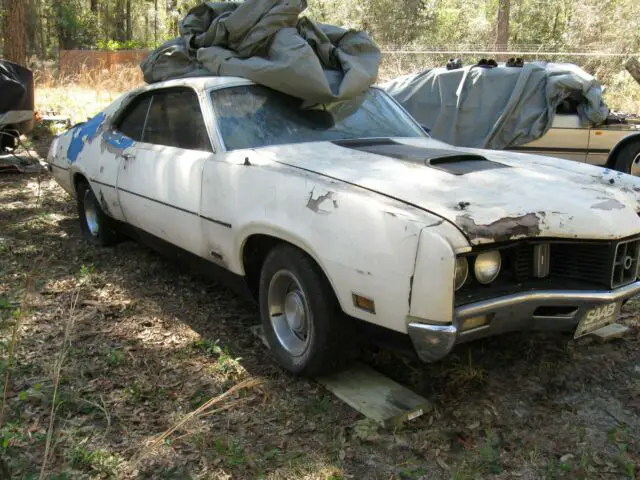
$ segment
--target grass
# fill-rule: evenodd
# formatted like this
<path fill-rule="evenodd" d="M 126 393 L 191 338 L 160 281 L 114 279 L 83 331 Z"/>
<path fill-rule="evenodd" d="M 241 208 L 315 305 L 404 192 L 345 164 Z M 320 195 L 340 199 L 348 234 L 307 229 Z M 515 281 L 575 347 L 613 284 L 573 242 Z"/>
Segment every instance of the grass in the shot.
<path fill-rule="evenodd" d="M 109 70 L 98 71 L 82 70 L 79 74 L 61 78 L 57 76 L 55 68 L 50 65 L 44 65 L 35 69 L 34 73 L 36 109 L 42 113 L 54 113 L 69 117 L 73 124 L 86 120 L 102 110 L 123 93 L 144 84 L 139 66 L 119 66 Z"/>

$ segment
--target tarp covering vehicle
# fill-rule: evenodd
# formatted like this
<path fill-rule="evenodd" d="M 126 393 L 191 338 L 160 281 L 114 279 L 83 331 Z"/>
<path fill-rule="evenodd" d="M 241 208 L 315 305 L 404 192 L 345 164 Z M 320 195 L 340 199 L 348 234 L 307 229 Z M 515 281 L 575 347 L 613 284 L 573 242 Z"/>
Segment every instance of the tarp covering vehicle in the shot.
<path fill-rule="evenodd" d="M 343 100 L 363 93 L 376 79 L 381 56 L 380 51 L 366 33 L 313 22 L 308 17 L 298 17 L 306 8 L 306 0 L 248 0 L 242 3 L 204 3 L 190 10 L 179 26 L 181 36 L 165 43 L 150 54 L 141 64 L 145 81 L 151 83 L 177 78 L 207 75 L 232 76 L 244 77 L 258 83 L 304 100 L 309 105 Z"/>
<path fill-rule="evenodd" d="M 16 134 L 28 133 L 34 127 L 34 87 L 32 71 L 20 65 L 0 59 L 0 151 L 14 141 Z"/>
<path fill-rule="evenodd" d="M 575 103 L 581 123 L 586 127 L 597 125 L 606 120 L 609 111 L 602 99 L 601 85 L 596 79 L 575 65 L 534 62 L 514 67 L 501 66 L 491 67 L 474 65 L 455 69 L 439 68 L 429 69 L 386 82 L 381 86 L 390 94 L 422 124 L 428 127 L 435 138 L 453 145 L 478 148 L 499 149 L 523 145 L 543 136 L 551 127 L 557 108 L 567 101 Z"/>

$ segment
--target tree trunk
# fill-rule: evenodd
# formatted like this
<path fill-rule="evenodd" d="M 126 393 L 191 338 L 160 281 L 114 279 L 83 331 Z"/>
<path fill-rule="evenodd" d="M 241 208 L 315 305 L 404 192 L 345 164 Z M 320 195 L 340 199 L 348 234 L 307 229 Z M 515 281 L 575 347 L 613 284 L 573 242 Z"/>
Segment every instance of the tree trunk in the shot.
<path fill-rule="evenodd" d="M 23 0 L 5 0 L 5 10 L 6 14 L 4 28 L 4 59 L 26 66 L 27 51 L 26 53 L 26 32 L 24 4 Z"/>
<path fill-rule="evenodd" d="M 155 0 L 154 3 L 154 46 L 157 46 L 158 42 L 158 0 Z"/>
<path fill-rule="evenodd" d="M 91 11 L 94 13 L 96 13 L 98 10 L 98 0 L 91 0 L 90 7 Z"/>
<path fill-rule="evenodd" d="M 117 0 L 116 5 L 116 10 L 114 15 L 115 21 L 115 40 L 119 42 L 124 42 L 126 35 L 126 30 L 125 26 L 126 20 L 125 4 L 125 0 Z"/>
<path fill-rule="evenodd" d="M 499 51 L 504 51 L 508 48 L 509 36 L 510 5 L 511 1 L 512 0 L 498 0 L 498 7 L 496 29 L 495 48 Z"/>
<path fill-rule="evenodd" d="M 632 57 L 626 62 L 625 67 L 626 69 L 633 78 L 640 84 L 640 62 L 636 58 Z"/>
<path fill-rule="evenodd" d="M 126 5 L 126 40 L 128 41 L 132 40 L 132 2 L 131 0 L 127 0 Z"/>

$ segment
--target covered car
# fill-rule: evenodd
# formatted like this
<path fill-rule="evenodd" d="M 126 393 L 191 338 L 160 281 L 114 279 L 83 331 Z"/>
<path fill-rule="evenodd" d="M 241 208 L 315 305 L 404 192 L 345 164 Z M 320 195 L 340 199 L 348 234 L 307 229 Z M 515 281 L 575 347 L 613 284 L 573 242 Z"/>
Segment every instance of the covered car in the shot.
<path fill-rule="evenodd" d="M 15 145 L 16 137 L 21 134 L 28 133 L 34 128 L 34 84 L 32 71 L 25 67 L 5 60 L 0 60 L 0 151 Z"/>
<path fill-rule="evenodd" d="M 509 331 L 543 330 L 570 331 L 578 338 L 615 322 L 621 305 L 640 291 L 640 178 L 579 163 L 532 155 L 457 147 L 430 138 L 413 118 L 379 88 L 371 88 L 354 98 L 309 109 L 301 108 L 302 100 L 237 77 L 202 77 L 161 82 L 129 92 L 88 121 L 54 139 L 47 160 L 58 183 L 77 198 L 79 225 L 86 240 L 100 247 L 122 241 L 122 232 L 251 293 L 258 303 L 263 329 L 275 359 L 291 373 L 312 375 L 335 368 L 357 344 L 356 325 L 370 325 L 386 338 L 404 337 L 424 362 L 444 358 L 456 344 Z"/>
<path fill-rule="evenodd" d="M 388 81 L 381 86 L 391 95 L 436 138 L 457 146 L 494 149 L 506 149 L 563 158 L 611 168 L 636 175 L 640 173 L 640 122 L 628 116 L 612 115 L 603 100 L 601 85 L 595 78 L 575 65 L 558 63 L 532 62 L 516 66 L 504 64 L 467 66 L 463 68 L 434 68 Z"/>

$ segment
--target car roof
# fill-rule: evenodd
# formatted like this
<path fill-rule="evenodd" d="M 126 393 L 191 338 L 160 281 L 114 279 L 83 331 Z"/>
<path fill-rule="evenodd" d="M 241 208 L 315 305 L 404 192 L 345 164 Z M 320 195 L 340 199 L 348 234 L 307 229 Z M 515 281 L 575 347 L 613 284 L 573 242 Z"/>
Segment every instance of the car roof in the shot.
<path fill-rule="evenodd" d="M 221 76 L 200 76 L 198 77 L 193 77 L 176 79 L 153 83 L 141 87 L 136 91 L 141 92 L 171 87 L 186 86 L 202 90 L 206 90 L 214 88 L 221 88 L 229 86 L 246 85 L 251 85 L 255 83 L 243 77 Z"/>

